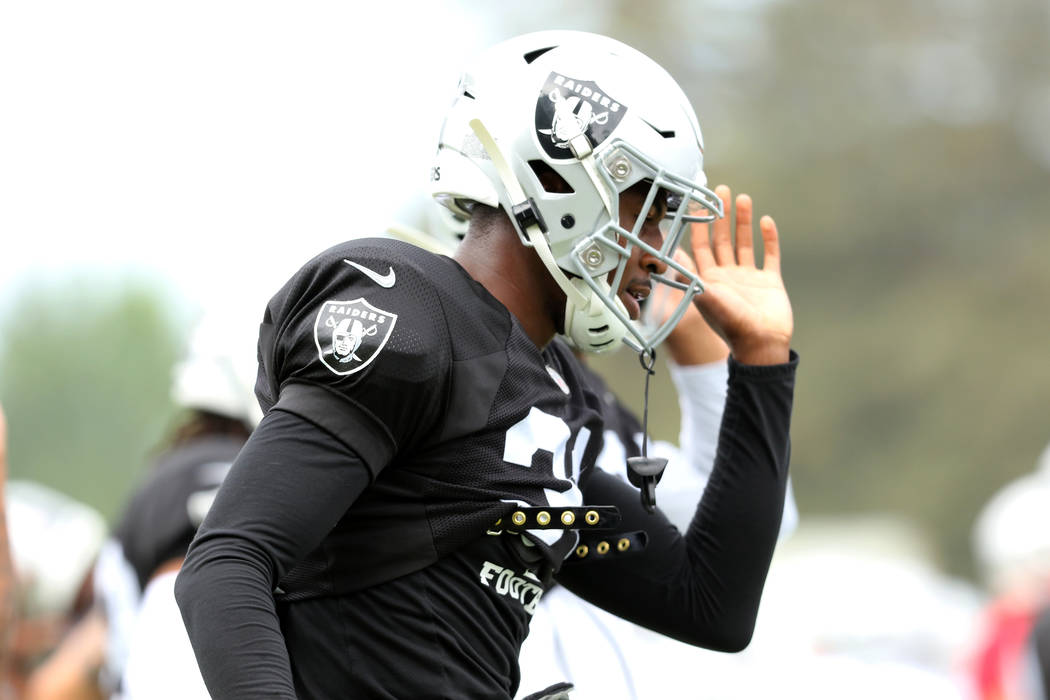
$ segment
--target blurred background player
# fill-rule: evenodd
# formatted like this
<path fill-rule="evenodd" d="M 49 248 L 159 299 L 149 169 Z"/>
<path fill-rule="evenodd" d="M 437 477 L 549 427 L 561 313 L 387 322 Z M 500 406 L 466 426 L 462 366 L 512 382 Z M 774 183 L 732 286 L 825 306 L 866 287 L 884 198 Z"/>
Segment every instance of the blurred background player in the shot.
<path fill-rule="evenodd" d="M 7 524 L 14 567 L 16 608 L 9 653 L 5 669 L 6 683 L 13 697 L 29 700 L 85 700 L 99 698 L 95 680 L 102 657 L 105 631 L 100 619 L 92 614 L 92 587 L 91 570 L 106 533 L 106 522 L 96 510 L 49 487 L 31 481 L 15 480 L 7 484 L 5 493 Z"/>
<path fill-rule="evenodd" d="M 108 632 L 101 684 L 114 698 L 207 698 L 172 592 L 173 582 L 186 551 L 232 461 L 261 416 L 253 392 L 255 369 L 252 333 L 211 316 L 195 329 L 186 358 L 175 367 L 171 399 L 184 411 L 157 459 L 129 500 L 114 532 L 104 547 L 94 576 Z"/>
<path fill-rule="evenodd" d="M 983 573 L 990 599 L 984 610 L 982 628 L 973 659 L 972 675 L 976 696 L 981 700 L 1027 699 L 1047 697 L 1037 687 L 1038 670 L 1033 649 L 1033 630 L 1042 630 L 1035 625 L 1039 615 L 1050 603 L 1050 447 L 1040 457 L 1036 470 L 1009 482 L 993 495 L 979 514 L 973 532 L 975 554 Z"/>
<path fill-rule="evenodd" d="M 171 395 L 181 412 L 153 465 L 128 501 L 117 526 L 107 539 L 105 522 L 96 511 L 36 483 L 15 481 L 7 487 L 8 517 L 18 581 L 19 619 L 15 627 L 6 680 L 14 697 L 36 700 L 208 698 L 172 594 L 173 580 L 187 548 L 232 461 L 261 415 L 252 390 L 255 376 L 253 332 L 210 317 L 196 327 L 185 359 L 174 368 Z M 4 427 L 0 417 L 0 464 L 2 468 Z"/>
<path fill-rule="evenodd" d="M 19 614 L 5 676 L 14 696 L 31 700 L 69 700 L 105 698 L 207 698 L 171 592 L 173 576 L 229 465 L 260 416 L 252 388 L 255 373 L 251 331 L 235 332 L 211 318 L 198 326 L 185 359 L 174 368 L 171 399 L 183 410 L 161 452 L 127 504 L 117 527 L 107 540 L 105 522 L 96 511 L 36 483 L 15 481 L 7 486 L 8 518 L 18 579 Z M 3 444 L 3 425 L 0 421 L 0 449 Z"/>
<path fill-rule="evenodd" d="M 1045 600 L 1043 604 L 1033 627 L 1028 646 L 1028 654 L 1030 671 L 1027 676 L 1031 679 L 1032 691 L 1032 697 L 1044 699 L 1050 698 L 1050 600 Z M 1050 446 L 1049 444 L 1040 457 L 1037 473 L 1046 480 L 1050 481 Z"/>
<path fill-rule="evenodd" d="M 90 571 L 106 531 L 103 517 L 92 508 L 42 484 L 23 480 L 7 481 L 7 422 L 0 406 L 0 698 L 22 698 L 30 700 L 98 698 L 65 660 L 67 656 L 93 658 L 97 671 L 104 631 L 90 616 L 92 591 Z M 89 688 L 89 694 L 78 693 L 78 688 Z M 68 645 L 65 653 L 58 653 L 62 645 Z"/>
<path fill-rule="evenodd" d="M 12 692 L 7 683 L 7 670 L 11 663 L 11 643 L 14 632 L 15 618 L 15 577 L 9 541 L 5 499 L 7 476 L 7 429 L 6 418 L 1 404 L 0 407 L 0 698 L 9 697 Z"/>
<path fill-rule="evenodd" d="M 1029 646 L 1029 656 L 1032 668 L 1031 675 L 1033 691 L 1032 698 L 1050 698 L 1050 605 L 1046 605 L 1034 623 Z"/>

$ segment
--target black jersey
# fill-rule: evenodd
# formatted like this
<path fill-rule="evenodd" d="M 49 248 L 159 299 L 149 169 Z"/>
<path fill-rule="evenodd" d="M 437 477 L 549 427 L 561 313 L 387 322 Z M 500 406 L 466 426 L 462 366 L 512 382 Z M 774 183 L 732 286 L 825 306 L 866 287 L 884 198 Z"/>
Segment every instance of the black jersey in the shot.
<path fill-rule="evenodd" d="M 364 239 L 337 246 L 314 259 L 278 293 L 267 308 L 261 347 L 262 371 L 258 387 L 264 410 L 274 405 L 326 428 L 366 461 L 375 481 L 305 563 L 281 582 L 282 595 L 303 598 L 323 592 L 349 592 L 417 570 L 477 539 L 518 506 L 579 506 L 583 501 L 577 485 L 581 470 L 588 469 L 600 449 L 602 435 L 598 399 L 580 384 L 577 363 L 560 343 L 540 352 L 507 310 L 454 261 L 392 239 Z M 577 544 L 574 531 L 536 530 L 529 534 L 555 568 Z"/>
<path fill-rule="evenodd" d="M 503 305 L 453 261 L 390 239 L 363 239 L 333 247 L 304 266 L 269 303 L 260 329 L 258 394 L 266 415 L 236 460 L 186 559 L 175 590 L 205 680 L 214 698 L 512 698 L 518 687 L 517 655 L 533 610 L 553 576 L 585 598 L 638 623 L 691 643 L 730 651 L 747 643 L 779 524 L 787 473 L 788 429 L 795 364 L 749 368 L 730 363 L 730 387 L 715 473 L 685 537 L 660 515 L 644 512 L 637 490 L 593 466 L 602 447 L 603 403 L 582 381 L 578 363 L 562 345 L 538 349 Z M 617 530 L 603 535 L 575 524 L 570 529 L 509 527 L 520 512 L 578 507 L 582 510 L 613 506 L 623 519 Z"/>

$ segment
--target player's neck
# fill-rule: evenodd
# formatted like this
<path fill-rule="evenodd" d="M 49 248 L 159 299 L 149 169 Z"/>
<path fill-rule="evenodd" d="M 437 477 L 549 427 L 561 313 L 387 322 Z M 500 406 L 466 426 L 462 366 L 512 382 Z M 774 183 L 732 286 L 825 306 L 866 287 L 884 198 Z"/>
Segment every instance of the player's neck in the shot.
<path fill-rule="evenodd" d="M 556 331 L 551 308 L 559 302 L 550 298 L 552 281 L 535 252 L 523 246 L 512 229 L 509 236 L 506 231 L 488 231 L 480 235 L 467 235 L 455 254 L 456 261 L 510 311 L 539 349 L 545 347 L 553 338 Z"/>

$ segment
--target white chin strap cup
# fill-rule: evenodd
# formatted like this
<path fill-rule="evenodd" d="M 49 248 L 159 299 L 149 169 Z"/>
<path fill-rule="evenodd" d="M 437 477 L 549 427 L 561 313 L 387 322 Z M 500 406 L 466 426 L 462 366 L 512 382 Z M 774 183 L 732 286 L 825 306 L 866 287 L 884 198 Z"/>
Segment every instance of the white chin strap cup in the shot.
<path fill-rule="evenodd" d="M 568 337 L 576 348 L 588 352 L 599 353 L 617 349 L 627 334 L 628 330 L 621 321 L 608 311 L 607 307 L 593 290 L 580 278 L 570 281 L 579 293 L 588 299 L 586 306 L 577 305 L 571 296 L 567 297 L 564 322 L 564 335 Z M 619 298 L 614 301 L 621 312 L 627 316 L 626 309 Z M 604 280 L 599 283 L 603 288 L 608 286 Z"/>

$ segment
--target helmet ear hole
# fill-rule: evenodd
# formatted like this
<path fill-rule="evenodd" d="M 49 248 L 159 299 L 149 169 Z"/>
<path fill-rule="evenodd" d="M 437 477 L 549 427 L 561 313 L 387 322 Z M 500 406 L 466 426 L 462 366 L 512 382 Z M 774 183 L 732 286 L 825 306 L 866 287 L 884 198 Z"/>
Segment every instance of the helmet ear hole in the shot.
<path fill-rule="evenodd" d="M 541 160 L 529 160 L 528 164 L 536 176 L 542 187 L 547 193 L 566 194 L 573 194 L 575 191 L 567 181 L 548 164 Z"/>

